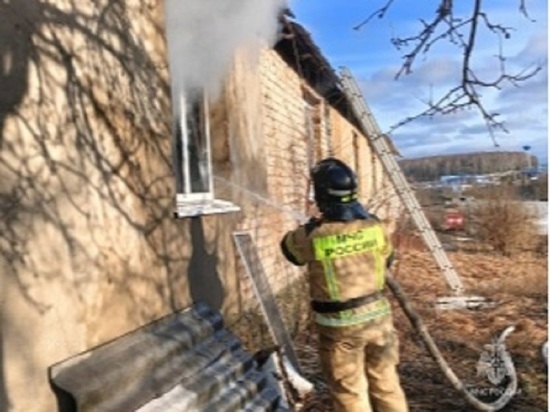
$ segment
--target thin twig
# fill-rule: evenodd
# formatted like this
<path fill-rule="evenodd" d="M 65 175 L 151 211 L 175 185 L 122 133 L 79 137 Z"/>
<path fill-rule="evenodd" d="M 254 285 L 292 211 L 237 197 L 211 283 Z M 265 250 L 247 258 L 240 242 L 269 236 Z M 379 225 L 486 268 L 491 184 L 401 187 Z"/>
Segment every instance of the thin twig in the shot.
<path fill-rule="evenodd" d="M 372 13 L 363 21 L 357 25 L 352 29 L 357 30 L 359 30 L 364 26 L 367 24 L 375 17 L 380 18 L 378 19 L 384 18 L 389 8 L 392 4 L 394 0 L 388 0 L 386 4 Z"/>

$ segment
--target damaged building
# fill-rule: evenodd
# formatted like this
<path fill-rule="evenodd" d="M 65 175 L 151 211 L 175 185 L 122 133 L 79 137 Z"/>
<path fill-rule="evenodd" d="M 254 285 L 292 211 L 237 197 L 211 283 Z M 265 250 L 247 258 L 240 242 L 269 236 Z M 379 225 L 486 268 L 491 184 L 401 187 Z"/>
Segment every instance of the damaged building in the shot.
<path fill-rule="evenodd" d="M 47 366 L 101 344 L 200 300 L 221 311 L 228 325 L 258 304 L 231 235 L 238 231 L 251 234 L 273 291 L 291 288 L 304 272 L 287 264 L 279 250 L 281 235 L 309 213 L 312 204 L 308 171 L 316 161 L 331 154 L 349 163 L 358 173 L 362 201 L 390 225 L 400 207 L 392 186 L 357 122 L 333 69 L 305 29 L 289 15 L 271 16 L 275 35 L 257 47 L 238 47 L 227 52 L 230 58 L 217 91 L 198 86 L 187 89 L 177 80 L 177 50 L 169 42 L 189 28 L 169 22 L 163 1 L 143 0 L 76 2 L 65 0 L 10 0 L 0 3 L 0 220 L 1 331 L 0 410 L 53 411 L 55 400 L 47 383 Z"/>

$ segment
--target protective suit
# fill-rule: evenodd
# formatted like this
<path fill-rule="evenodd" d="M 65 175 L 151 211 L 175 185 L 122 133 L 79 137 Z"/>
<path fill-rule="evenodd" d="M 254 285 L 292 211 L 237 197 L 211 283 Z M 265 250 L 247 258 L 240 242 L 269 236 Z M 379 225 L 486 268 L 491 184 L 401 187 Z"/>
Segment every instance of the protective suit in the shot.
<path fill-rule="evenodd" d="M 385 270 L 393 257 L 392 247 L 384 228 L 377 217 L 368 213 L 357 200 L 357 182 L 355 173 L 344 163 L 332 157 L 319 162 L 312 172 L 316 203 L 322 214 L 320 218 L 312 220 L 285 235 L 281 243 L 282 253 L 294 265 L 307 265 L 312 310 L 319 335 L 319 354 L 322 368 L 326 381 L 330 388 L 335 410 L 349 412 L 368 412 L 374 410 L 378 412 L 406 412 L 408 408 L 396 369 L 399 360 L 397 335 L 394 330 L 390 304 L 383 292 L 385 284 Z"/>

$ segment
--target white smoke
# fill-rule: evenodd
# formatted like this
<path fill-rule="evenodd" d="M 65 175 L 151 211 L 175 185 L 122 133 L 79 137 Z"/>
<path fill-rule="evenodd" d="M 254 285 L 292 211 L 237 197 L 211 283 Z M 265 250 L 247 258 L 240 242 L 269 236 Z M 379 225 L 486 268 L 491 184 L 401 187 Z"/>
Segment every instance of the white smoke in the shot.
<path fill-rule="evenodd" d="M 278 29 L 278 16 L 280 11 L 286 4 L 285 0 L 165 0 L 165 10 L 170 70 L 173 86 L 178 89 L 187 89 L 205 88 L 215 95 L 219 90 L 224 76 L 237 49 L 242 47 L 258 49 L 260 44 L 274 44 Z"/>

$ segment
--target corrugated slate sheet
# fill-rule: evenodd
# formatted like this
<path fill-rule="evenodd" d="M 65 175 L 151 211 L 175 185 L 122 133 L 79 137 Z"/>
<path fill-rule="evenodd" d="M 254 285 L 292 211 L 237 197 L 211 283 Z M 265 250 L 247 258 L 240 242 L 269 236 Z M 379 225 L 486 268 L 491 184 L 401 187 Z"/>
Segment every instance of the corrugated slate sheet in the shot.
<path fill-rule="evenodd" d="M 103 345 L 49 367 L 50 384 L 57 397 L 60 412 L 76 411 L 83 412 L 122 412 L 129 411 L 152 412 L 174 412 L 273 411 L 290 411 L 274 369 L 258 363 L 252 355 L 244 351 L 239 340 L 225 328 L 220 313 L 211 309 L 206 304 L 200 303 L 188 309 L 175 313 Z"/>

